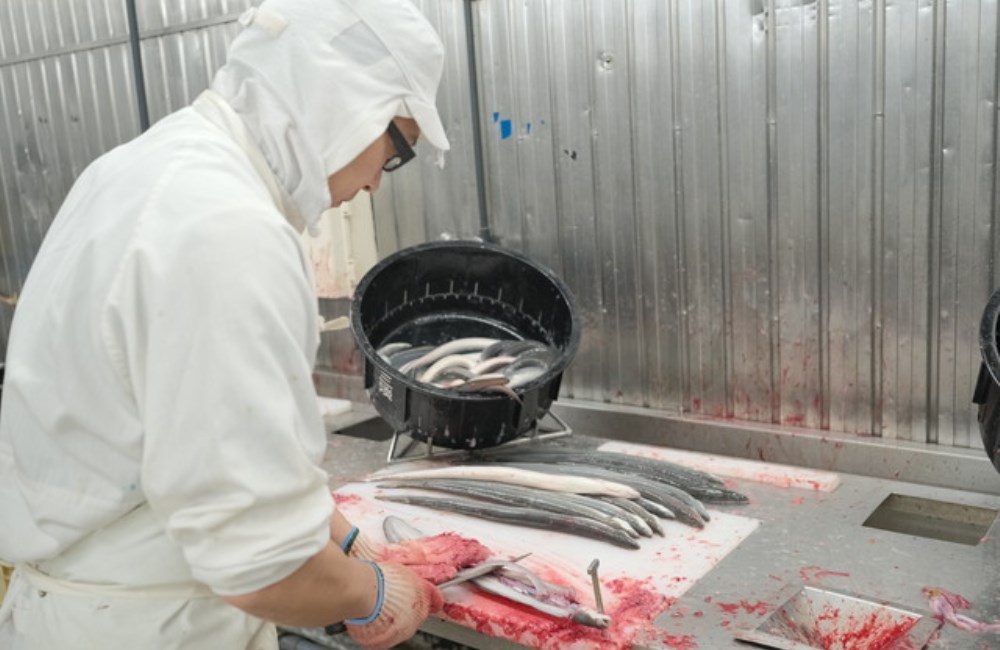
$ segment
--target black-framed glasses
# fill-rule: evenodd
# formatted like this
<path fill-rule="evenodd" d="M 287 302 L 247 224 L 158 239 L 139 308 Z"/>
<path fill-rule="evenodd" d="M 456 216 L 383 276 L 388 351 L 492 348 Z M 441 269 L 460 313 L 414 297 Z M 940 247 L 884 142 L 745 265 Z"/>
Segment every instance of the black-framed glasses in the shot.
<path fill-rule="evenodd" d="M 398 128 L 393 121 L 390 121 L 387 130 L 396 152 L 382 167 L 383 171 L 388 172 L 394 171 L 406 163 L 413 159 L 416 155 L 413 149 L 402 133 Z"/>

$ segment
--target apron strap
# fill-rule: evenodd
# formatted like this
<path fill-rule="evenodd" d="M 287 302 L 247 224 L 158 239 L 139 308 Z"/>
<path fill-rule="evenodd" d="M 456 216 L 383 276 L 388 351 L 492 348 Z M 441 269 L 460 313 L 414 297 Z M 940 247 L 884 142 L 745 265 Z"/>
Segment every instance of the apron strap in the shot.
<path fill-rule="evenodd" d="M 69 595 L 92 596 L 99 596 L 111 598 L 132 598 L 191 599 L 215 597 L 214 593 L 205 585 L 193 582 L 186 582 L 163 585 L 133 585 L 86 583 L 57 578 L 42 572 L 30 564 L 18 564 L 15 568 L 15 576 L 19 575 L 34 588 L 42 591 Z"/>

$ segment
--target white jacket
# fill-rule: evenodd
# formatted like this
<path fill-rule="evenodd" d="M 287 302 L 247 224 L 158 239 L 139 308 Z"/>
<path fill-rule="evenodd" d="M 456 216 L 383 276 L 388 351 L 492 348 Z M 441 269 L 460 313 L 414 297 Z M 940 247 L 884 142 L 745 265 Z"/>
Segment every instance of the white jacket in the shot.
<path fill-rule="evenodd" d="M 297 228 L 314 223 L 330 202 L 325 181 L 380 135 L 393 115 L 413 116 L 430 142 L 441 150 L 448 144 L 432 101 L 441 73 L 442 47 L 432 28 L 408 0 L 273 0 L 250 12 L 211 88 L 194 105 L 169 116 L 141 136 L 97 159 L 77 180 L 47 234 L 20 296 L 8 347 L 0 426 L 0 559 L 21 565 L 0 613 L 0 648 L 274 648 L 274 629 L 228 605 L 217 596 L 252 592 L 288 576 L 327 544 L 332 505 L 326 473 L 318 466 L 327 446 L 311 376 L 318 344 L 317 301 Z"/>

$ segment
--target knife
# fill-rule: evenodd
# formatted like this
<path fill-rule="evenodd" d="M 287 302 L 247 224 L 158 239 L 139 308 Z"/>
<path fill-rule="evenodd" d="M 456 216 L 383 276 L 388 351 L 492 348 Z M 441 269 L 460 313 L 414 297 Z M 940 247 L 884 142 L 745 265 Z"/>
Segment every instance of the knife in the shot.
<path fill-rule="evenodd" d="M 518 562 L 532 554 L 529 552 L 510 559 L 502 560 L 497 559 L 487 560 L 479 564 L 461 571 L 453 578 L 437 585 L 440 590 L 449 587 L 484 576 L 506 565 Z"/>

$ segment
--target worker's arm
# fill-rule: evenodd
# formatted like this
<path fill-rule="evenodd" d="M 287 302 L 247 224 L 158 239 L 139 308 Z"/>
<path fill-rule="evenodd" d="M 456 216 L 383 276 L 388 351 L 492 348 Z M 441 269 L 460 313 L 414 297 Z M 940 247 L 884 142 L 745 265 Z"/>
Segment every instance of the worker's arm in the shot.
<path fill-rule="evenodd" d="M 281 624 L 302 627 L 320 627 L 349 619 L 357 619 L 369 616 L 374 610 L 377 600 L 377 577 L 372 565 L 345 556 L 336 545 L 330 543 L 289 576 L 260 590 L 246 594 L 224 597 L 227 602 L 252 615 Z"/>
<path fill-rule="evenodd" d="M 380 565 L 346 557 L 333 542 L 287 578 L 255 592 L 224 598 L 227 602 L 253 615 L 281 624 L 303 627 L 318 627 L 344 620 L 349 635 L 364 647 L 374 649 L 391 648 L 411 637 L 429 614 L 441 610 L 443 599 L 438 589 L 406 567 L 393 564 Z"/>

